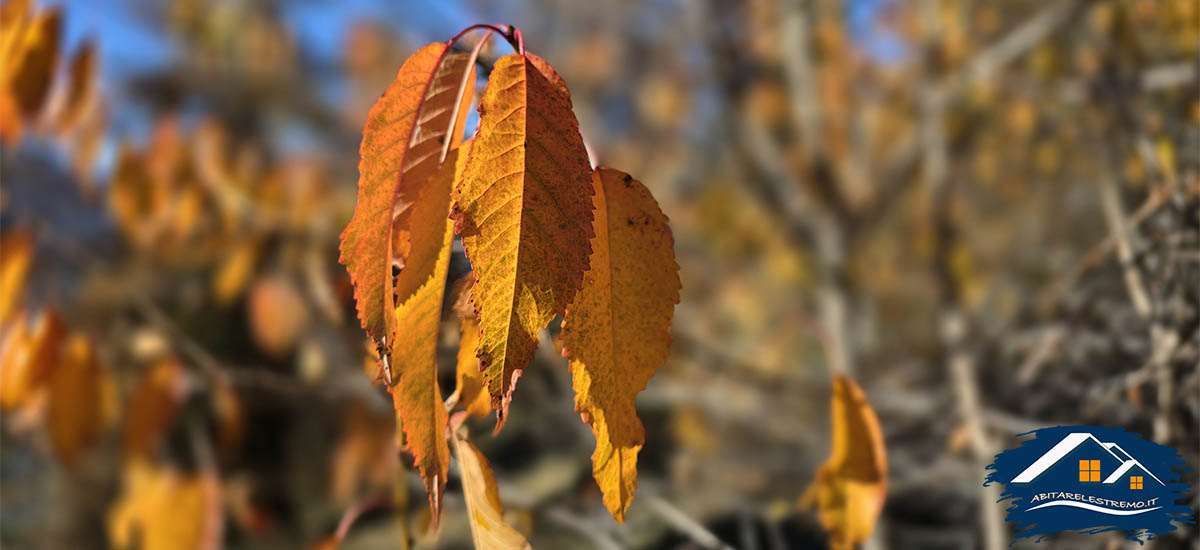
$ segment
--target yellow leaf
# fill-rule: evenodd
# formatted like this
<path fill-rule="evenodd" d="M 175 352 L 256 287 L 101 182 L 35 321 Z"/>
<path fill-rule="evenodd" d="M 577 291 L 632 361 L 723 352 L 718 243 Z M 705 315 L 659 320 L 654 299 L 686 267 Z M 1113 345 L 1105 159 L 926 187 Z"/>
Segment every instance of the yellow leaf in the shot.
<path fill-rule="evenodd" d="M 7 231 L 0 241 L 0 322 L 6 321 L 14 310 L 22 294 L 27 274 L 32 264 L 34 248 L 34 240 L 28 231 L 18 230 Z"/>
<path fill-rule="evenodd" d="M 512 54 L 497 60 L 479 107 L 480 124 L 464 175 L 455 189 L 455 229 L 460 235 L 476 274 L 474 300 L 480 324 L 478 356 L 498 418 L 497 430 L 503 425 L 517 376 L 533 357 L 539 331 L 574 298 L 587 268 L 592 228 L 590 170 L 568 93 L 559 76 L 543 61 L 530 54 Z"/>
<path fill-rule="evenodd" d="M 457 358 L 455 400 L 456 406 L 466 411 L 469 416 L 478 417 L 485 417 L 491 413 L 491 404 L 476 355 L 479 335 L 478 323 L 474 314 L 474 307 L 471 302 L 471 295 L 474 284 L 473 273 L 468 273 L 456 285 L 454 293 L 456 297 L 454 308 L 460 323 L 460 338 Z"/>
<path fill-rule="evenodd" d="M 834 378 L 832 405 L 832 455 L 818 471 L 813 484 L 802 499 L 805 503 L 818 507 L 820 523 L 830 535 L 832 548 L 849 550 L 868 539 L 873 531 L 886 496 L 887 472 L 887 459 L 881 430 L 875 413 L 866 401 L 862 391 L 852 379 L 839 375 Z"/>
<path fill-rule="evenodd" d="M 395 318 L 401 330 L 396 331 L 389 364 L 400 379 L 392 388 L 394 405 L 400 416 L 405 439 L 427 488 L 435 529 L 439 518 L 449 459 L 449 449 L 445 439 L 448 417 L 439 386 L 436 358 L 443 299 L 453 237 L 453 226 L 449 218 L 451 186 L 457 174 L 461 174 L 465 156 L 460 149 L 452 149 L 440 169 L 427 180 L 408 212 L 413 247 L 396 282 L 397 300 Z M 426 241 L 438 246 L 425 246 Z"/>
<path fill-rule="evenodd" d="M 459 116 L 470 102 L 470 95 L 464 93 L 460 104 L 454 104 L 464 73 L 475 70 L 467 64 L 468 54 L 451 51 L 448 43 L 434 43 L 421 48 L 402 65 L 394 81 L 368 114 L 360 150 L 358 194 L 354 215 L 342 234 L 340 261 L 346 266 L 353 283 L 357 309 L 362 325 L 376 342 L 389 348 L 394 338 L 395 322 L 391 315 L 396 305 L 392 274 L 394 258 L 403 264 L 408 258 L 393 256 L 393 239 L 409 242 L 412 246 L 437 248 L 441 239 L 423 240 L 407 235 L 410 222 L 412 205 L 416 204 L 425 184 L 441 163 L 441 154 L 447 139 L 453 149 L 458 143 L 466 117 Z M 415 290 L 414 286 L 400 291 L 402 296 Z M 410 251 L 424 258 L 426 251 Z M 393 238 L 394 228 L 402 234 Z M 456 127 L 449 128 L 453 118 Z"/>
<path fill-rule="evenodd" d="M 48 416 L 51 440 L 56 455 L 63 464 L 73 465 L 85 449 L 97 439 L 102 428 L 104 419 L 102 407 L 102 373 L 93 346 L 86 336 L 77 333 L 68 339 L 61 353 L 61 357 L 50 378 L 49 409 Z"/>
<path fill-rule="evenodd" d="M 143 461 L 135 461 L 125 468 L 124 492 L 109 514 L 108 523 L 109 541 L 113 548 L 138 548 L 142 550 L 215 550 L 221 546 L 223 515 L 221 508 L 220 481 L 212 470 L 203 470 L 188 476 L 174 469 L 149 465 Z"/>
<path fill-rule="evenodd" d="M 523 535 L 504 522 L 503 511 L 493 473 L 486 459 L 475 446 L 465 439 L 455 436 L 453 440 L 460 467 L 464 496 L 467 504 L 470 527 L 476 550 L 522 550 L 531 548 Z"/>
<path fill-rule="evenodd" d="M 212 281 L 212 291 L 219 305 L 229 305 L 242 293 L 254 272 L 259 256 L 259 238 L 245 238 L 236 243 L 233 250 L 226 256 Z"/>
<path fill-rule="evenodd" d="M 636 457 L 646 438 L 635 408 L 635 398 L 669 355 L 670 341 L 669 328 L 681 286 L 670 227 L 650 192 L 630 175 L 603 167 L 594 172 L 595 235 L 592 241 L 591 269 L 585 274 L 583 286 L 567 310 L 563 327 L 563 351 L 570 360 L 577 409 L 591 426 L 597 442 L 593 458 L 593 474 L 604 495 L 605 504 L 616 519 L 622 522 L 636 487 Z"/>

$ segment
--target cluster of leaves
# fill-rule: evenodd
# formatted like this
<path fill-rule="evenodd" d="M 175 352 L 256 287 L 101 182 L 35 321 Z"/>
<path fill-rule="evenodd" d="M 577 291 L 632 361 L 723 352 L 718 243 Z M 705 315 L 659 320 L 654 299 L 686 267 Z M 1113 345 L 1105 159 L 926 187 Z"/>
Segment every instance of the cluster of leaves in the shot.
<path fill-rule="evenodd" d="M 5 62 L 0 71 L 0 143 L 11 147 L 29 130 L 55 136 L 74 149 L 74 166 L 80 179 L 88 182 L 106 122 L 96 87 L 97 57 L 94 42 L 86 41 L 79 45 L 64 64 L 60 63 L 61 8 L 51 8 L 35 12 L 30 0 L 9 0 L 0 7 L 0 56 Z"/>
<path fill-rule="evenodd" d="M 544 59 L 526 51 L 518 29 L 478 26 L 503 35 L 517 51 L 496 61 L 479 104 L 479 126 L 473 138 L 462 144 L 478 49 L 470 53 L 454 49 L 459 37 L 422 47 L 402 65 L 393 83 L 370 111 L 362 141 L 358 203 L 343 236 L 341 259 L 352 278 L 360 321 L 379 349 L 379 377 L 390 389 L 407 444 L 425 481 L 436 523 L 449 464 L 449 444 L 461 420 L 451 422 L 447 410 L 459 405 L 469 414 L 497 413 L 496 431 L 503 427 L 517 378 L 533 357 L 540 332 L 558 315 L 563 316 L 562 348 L 573 372 L 577 409 L 597 438 L 593 472 L 613 516 L 622 521 L 636 485 L 636 458 L 646 436 L 634 409 L 634 398 L 669 354 L 669 326 L 680 288 L 670 226 L 644 185 L 618 170 L 591 167 L 564 81 Z M 437 383 L 436 347 L 453 236 L 459 235 L 473 268 L 455 296 L 462 327 L 457 390 L 445 401 Z M 496 507 L 495 490 L 469 486 L 466 492 L 472 509 Z M 486 472 L 486 463 L 468 443 L 457 445 L 461 462 Z M 492 496 L 484 503 L 473 497 L 484 492 Z"/>
<path fill-rule="evenodd" d="M 108 454 L 107 438 L 116 435 L 122 489 L 108 511 L 106 531 L 113 547 L 155 549 L 220 547 L 226 510 L 247 533 L 262 532 L 272 521 L 253 497 L 254 485 L 219 475 L 219 467 L 229 467 L 245 438 L 247 405 L 230 371 L 202 353 L 180 355 L 178 327 L 153 304 L 153 297 L 168 281 L 202 274 L 212 281 L 207 293 L 218 310 L 244 303 L 251 335 L 260 351 L 271 360 L 298 357 L 309 380 L 320 377 L 326 360 L 308 349 L 297 353 L 317 316 L 332 325 L 341 325 L 349 290 L 340 291 L 330 253 L 334 221 L 344 210 L 333 202 L 328 179 L 316 162 L 276 162 L 247 140 L 233 139 L 217 119 L 203 119 L 189 133 L 180 117 L 166 113 L 158 122 L 147 145 L 120 144 L 102 202 L 85 186 L 86 206 L 105 208 L 127 245 L 109 268 L 126 270 L 117 285 L 91 270 L 81 270 L 87 295 L 100 296 L 102 304 L 52 303 L 36 282 L 40 247 L 66 244 L 67 228 L 37 226 L 17 216 L 8 217 L 0 247 L 0 400 L 9 433 L 28 438 L 76 476 Z M 70 155 L 76 181 L 89 183 L 107 122 L 97 77 L 98 59 L 94 41 L 84 41 L 65 63 L 60 63 L 62 9 L 35 10 L 27 0 L 7 0 L 0 8 L 0 139 L 8 155 L 31 141 L 54 141 Z M 134 330 L 127 340 L 112 337 L 131 304 L 158 318 Z M 102 262 L 91 249 L 70 249 L 76 263 L 92 269 Z M 102 330 L 75 315 L 93 308 L 104 310 Z M 13 196 L 18 171 L 6 166 L 4 199 Z M 176 449 L 167 448 L 172 437 L 191 441 Z M 358 472 L 356 462 L 341 469 Z"/>
<path fill-rule="evenodd" d="M 32 315 L 9 299 L 21 295 L 33 257 L 33 238 L 27 231 L 8 233 L 0 244 L 5 253 L 0 259 L 0 279 L 6 299 L 0 306 L 0 409 L 13 417 L 11 427 L 18 433 L 46 433 L 50 453 L 61 465 L 74 469 L 111 426 L 119 428 L 125 483 L 123 494 L 111 511 L 108 527 L 111 542 L 117 547 L 132 547 L 137 540 L 146 549 L 177 548 L 182 541 L 197 548 L 213 548 L 220 535 L 218 479 L 210 457 L 197 471 L 185 472 L 176 467 L 154 464 L 155 449 L 173 424 L 193 384 L 179 361 L 162 346 L 150 344 L 143 353 L 144 367 L 127 395 L 122 395 L 115 372 L 101 360 L 94 338 L 82 330 L 68 328 L 54 306 L 48 306 Z M 218 416 L 224 445 L 232 444 L 240 435 L 240 406 L 227 383 L 212 390 L 220 394 Z M 171 507 L 176 513 L 161 515 L 162 507 Z"/>
<path fill-rule="evenodd" d="M 463 144 L 466 110 L 474 103 L 475 54 L 455 49 L 456 40 L 427 46 L 412 57 L 370 114 L 364 136 L 359 208 L 346 234 L 349 244 L 358 225 L 363 249 L 378 257 L 349 270 L 359 293 L 375 288 L 379 294 L 357 301 L 376 313 L 369 369 L 390 388 L 406 445 L 416 456 L 437 514 L 453 447 L 479 547 L 522 547 L 524 536 L 504 523 L 494 475 L 461 426 L 463 416 L 487 417 L 494 410 L 502 426 L 517 376 L 532 357 L 539 333 L 556 315 L 564 318 L 559 344 L 570 365 L 579 413 L 595 434 L 594 474 L 611 514 L 623 520 L 636 486 L 637 458 L 645 437 L 633 400 L 669 354 L 669 328 L 680 289 L 671 231 L 655 199 L 637 180 L 616 170 L 591 167 L 564 82 L 542 58 L 523 52 L 516 30 L 499 29 L 519 52 L 497 62 L 479 106 L 481 123 L 475 137 Z M 74 470 L 86 454 L 98 455 L 107 432 L 119 435 L 122 488 L 108 512 L 108 539 L 116 546 L 212 548 L 223 540 L 225 511 L 245 531 L 258 534 L 272 519 L 247 496 L 255 487 L 225 470 L 243 438 L 250 407 L 240 386 L 251 379 L 193 351 L 195 345 L 155 318 L 125 346 L 103 346 L 96 334 L 49 306 L 31 310 L 26 289 L 38 233 L 19 228 L 5 233 L 0 311 L 0 400 L 20 433 L 47 434 L 49 453 Z M 120 143 L 103 202 L 132 255 L 130 281 L 144 281 L 149 268 L 158 280 L 154 288 L 129 288 L 104 299 L 114 318 L 126 297 L 143 317 L 155 308 L 149 295 L 173 292 L 157 286 L 170 278 L 207 277 L 209 303 L 219 311 L 243 303 L 253 342 L 269 361 L 296 357 L 301 378 L 315 382 L 323 369 L 311 322 L 316 317 L 337 326 L 350 289 L 325 269 L 327 230 L 339 213 L 319 164 L 271 159 L 247 139 L 233 137 L 216 117 L 189 124 L 168 109 L 145 144 Z M 104 121 L 95 80 L 97 58 L 91 41 L 83 44 L 67 66 L 67 76 L 55 84 L 60 11 L 33 12 L 26 1 L 3 4 L 5 35 L 25 38 L 4 42 L 6 99 L 38 95 L 38 106 L 3 114 L 5 145 L 49 136 L 73 149 L 77 178 L 87 179 Z M 336 506 L 353 496 L 364 475 L 376 486 L 395 482 L 394 424 L 354 402 L 347 409 L 343 440 L 333 456 L 329 489 Z M 443 400 L 434 357 L 443 306 L 449 303 L 460 329 L 455 391 Z M 458 234 L 476 270 L 447 288 L 450 248 Z M 873 475 L 836 469 L 824 491 L 838 495 L 846 480 Z M 854 495 L 821 504 L 822 510 L 857 506 Z M 189 457 L 164 444 L 185 436 Z M 203 424 L 214 429 L 215 445 L 209 445 Z M 368 216 L 365 205 L 392 215 Z"/>
<path fill-rule="evenodd" d="M 112 390 L 112 382 L 99 362 L 92 342 L 87 335 L 68 331 L 56 309 L 47 308 L 32 314 L 16 307 L 15 298 L 20 295 L 33 255 L 32 237 L 26 232 L 9 232 L 0 243 L 5 254 L 0 258 L 0 289 L 5 297 L 0 307 L 0 409 L 17 416 L 20 429 L 26 430 L 34 426 L 46 426 L 53 454 L 64 464 L 74 464 L 85 449 L 97 439 L 107 417 L 112 418 L 112 409 L 104 410 L 105 393 Z"/>

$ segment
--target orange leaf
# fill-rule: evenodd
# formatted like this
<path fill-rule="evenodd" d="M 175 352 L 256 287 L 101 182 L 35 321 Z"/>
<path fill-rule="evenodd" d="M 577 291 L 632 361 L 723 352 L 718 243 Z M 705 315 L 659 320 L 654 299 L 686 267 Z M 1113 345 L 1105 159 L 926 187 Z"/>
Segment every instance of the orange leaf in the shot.
<path fill-rule="evenodd" d="M 479 107 L 480 124 L 464 175 L 455 190 L 455 229 L 463 238 L 464 246 L 476 272 L 474 302 L 480 324 L 478 356 L 498 418 L 497 430 L 503 425 L 516 378 L 534 355 L 539 331 L 575 297 L 588 264 L 592 226 L 590 170 L 568 93 L 557 74 L 543 61 L 530 54 L 510 54 L 497 61 Z"/>
<path fill-rule="evenodd" d="M 391 414 L 379 414 L 384 411 L 370 410 L 362 401 L 352 401 L 345 410 L 342 425 L 342 438 L 333 454 L 330 477 L 330 493 L 335 503 L 342 504 L 348 502 L 357 492 L 364 480 L 374 487 L 384 487 L 391 482 L 398 462 Z"/>
<path fill-rule="evenodd" d="M 590 425 L 597 441 L 593 459 L 593 474 L 603 493 L 606 506 L 617 520 L 622 522 L 636 487 L 636 459 L 646 437 L 635 408 L 635 398 L 669 355 L 670 341 L 669 328 L 681 286 L 670 227 L 653 197 L 641 183 L 619 171 L 601 167 L 594 172 L 595 235 L 592 241 L 591 269 L 585 274 L 583 286 L 568 308 L 563 327 L 563 352 L 570 360 L 577 409 Z"/>
<path fill-rule="evenodd" d="M 217 441 L 219 449 L 223 455 L 228 456 L 234 452 L 242 441 L 246 431 L 246 411 L 241 398 L 231 383 L 224 377 L 213 378 L 210 393 L 217 426 Z"/>
<path fill-rule="evenodd" d="M 40 314 L 35 322 L 32 332 L 26 332 L 24 319 L 17 318 L 9 330 L 10 336 L 0 363 L 3 375 L 0 375 L 0 406 L 7 410 L 25 405 L 48 380 L 58 360 L 59 351 L 64 335 L 64 329 L 60 318 L 55 311 L 51 310 Z"/>
<path fill-rule="evenodd" d="M 9 91 L 8 84 L 8 75 L 19 52 L 19 47 L 22 43 L 25 27 L 29 24 L 32 0 L 9 0 L 0 5 L 0 138 L 7 144 L 15 143 L 20 136 L 22 129 L 21 115 L 15 99 Z"/>
<path fill-rule="evenodd" d="M 6 321 L 14 310 L 22 294 L 26 278 L 33 260 L 34 242 L 30 232 L 23 230 L 7 231 L 0 241 L 0 322 Z"/>
<path fill-rule="evenodd" d="M 0 4 L 0 53 L 6 61 L 16 55 L 15 50 L 21 42 L 24 25 L 28 25 L 31 12 L 32 0 L 8 0 Z"/>
<path fill-rule="evenodd" d="M 397 279 L 397 303 L 395 317 L 402 330 L 396 331 L 390 359 L 391 366 L 400 378 L 391 389 L 406 441 L 427 488 L 435 529 L 439 515 L 449 459 L 449 450 L 446 440 L 447 414 L 438 383 L 436 356 L 443 300 L 453 237 L 452 224 L 449 218 L 451 185 L 465 163 L 461 148 L 450 151 L 445 163 L 424 185 L 420 195 L 408 210 L 413 247 L 404 268 Z M 423 242 L 435 242 L 438 246 L 424 246 Z"/>
<path fill-rule="evenodd" d="M 96 48 L 94 40 L 88 39 L 76 49 L 69 63 L 69 78 L 66 98 L 57 121 L 58 130 L 62 132 L 68 131 L 72 127 L 80 120 L 92 98 L 97 70 L 97 59 Z"/>
<path fill-rule="evenodd" d="M 832 455 L 818 471 L 814 483 L 808 490 L 802 500 L 817 507 L 821 524 L 830 534 L 832 548 L 848 549 L 867 540 L 873 531 L 886 496 L 887 462 L 883 436 L 875 413 L 866 401 L 862 391 L 852 379 L 839 375 L 834 378 L 832 405 Z"/>
<path fill-rule="evenodd" d="M 26 311 L 19 311 L 13 319 L 3 325 L 0 334 L 0 408 L 8 410 L 20 404 L 23 400 L 24 396 L 22 380 L 26 377 L 19 367 L 25 362 L 21 358 L 27 354 L 30 338 Z"/>
<path fill-rule="evenodd" d="M 167 357 L 160 360 L 143 373 L 130 399 L 126 412 L 123 433 L 123 450 L 125 460 L 147 458 L 152 446 L 161 439 L 172 422 L 186 391 L 186 380 L 184 370 L 175 359 Z"/>
<path fill-rule="evenodd" d="M 476 550 L 523 550 L 532 548 L 523 535 L 504 522 L 502 508 L 494 475 L 486 459 L 475 446 L 465 439 L 455 436 L 453 440 L 455 444 L 455 453 L 459 462 L 464 495 L 467 504 L 470 527 Z"/>
<path fill-rule="evenodd" d="M 98 438 L 104 418 L 102 407 L 102 373 L 92 345 L 85 335 L 75 334 L 68 339 L 61 354 L 61 358 L 50 379 L 49 410 L 49 422 L 51 439 L 55 453 L 61 462 L 68 465 L 73 465 L 83 451 Z"/>
<path fill-rule="evenodd" d="M 377 343 L 389 348 L 394 337 L 395 322 L 391 315 L 396 305 L 392 275 L 394 239 L 410 243 L 411 247 L 438 247 L 441 239 L 422 240 L 406 234 L 419 228 L 410 224 L 412 206 L 418 199 L 425 184 L 440 164 L 443 147 L 448 139 L 453 149 L 460 139 L 466 116 L 457 116 L 454 130 L 447 131 L 456 112 L 461 113 L 470 102 L 470 94 L 463 94 L 463 103 L 454 105 L 463 72 L 475 70 L 467 66 L 468 54 L 450 51 L 448 43 L 435 43 L 423 47 L 406 60 L 394 81 L 368 114 L 360 152 L 358 195 L 354 214 L 342 235 L 340 260 L 347 268 L 353 282 L 358 314 L 363 327 Z M 405 248 L 404 252 L 427 258 L 427 252 Z M 394 224 L 401 235 L 393 237 Z M 416 286 L 399 291 L 411 293 Z M 398 257 L 402 264 L 408 257 Z"/>
<path fill-rule="evenodd" d="M 52 8 L 39 14 L 28 20 L 28 5 L 22 2 L 9 7 L 6 3 L 0 27 L 6 36 L 0 43 L 0 103 L 0 114 L 5 118 L 0 123 L 0 136 L 10 143 L 14 142 L 21 132 L 22 120 L 30 120 L 39 113 L 50 88 L 57 62 L 61 11 L 57 8 Z"/>
<path fill-rule="evenodd" d="M 143 156 L 128 143 L 122 143 L 118 152 L 109 186 L 108 197 L 109 209 L 126 239 L 137 246 L 145 246 L 151 243 L 155 237 L 156 230 L 148 223 L 153 213 L 163 206 L 161 194 L 152 183 L 150 175 L 143 161 Z"/>
<path fill-rule="evenodd" d="M 284 356 L 293 349 L 308 329 L 311 321 L 311 314 L 302 294 L 290 277 L 282 274 L 274 274 L 261 277 L 250 288 L 246 304 L 248 321 L 255 342 L 268 354 L 277 357 Z"/>

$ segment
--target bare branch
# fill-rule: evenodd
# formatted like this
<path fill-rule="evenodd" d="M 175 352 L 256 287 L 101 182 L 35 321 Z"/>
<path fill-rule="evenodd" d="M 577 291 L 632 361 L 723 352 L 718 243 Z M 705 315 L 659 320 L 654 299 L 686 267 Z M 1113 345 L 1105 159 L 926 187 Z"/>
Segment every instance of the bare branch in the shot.
<path fill-rule="evenodd" d="M 652 511 L 678 531 L 686 536 L 701 547 L 710 550 L 734 550 L 701 524 L 664 499 L 656 495 L 647 496 L 642 498 Z"/>

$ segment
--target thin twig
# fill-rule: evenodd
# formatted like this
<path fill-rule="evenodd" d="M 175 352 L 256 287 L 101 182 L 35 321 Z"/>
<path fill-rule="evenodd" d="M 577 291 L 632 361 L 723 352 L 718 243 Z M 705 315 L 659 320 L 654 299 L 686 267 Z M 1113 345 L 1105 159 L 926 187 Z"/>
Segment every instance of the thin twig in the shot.
<path fill-rule="evenodd" d="M 1065 330 L 1061 327 L 1054 326 L 1044 330 L 1035 347 L 1018 370 L 1017 380 L 1020 385 L 1027 386 L 1035 380 L 1051 354 L 1055 350 L 1065 334 Z"/>
<path fill-rule="evenodd" d="M 1070 268 L 1043 291 L 1039 294 L 1037 310 L 1044 316 L 1048 314 L 1054 307 L 1064 293 L 1085 273 L 1103 262 L 1116 248 L 1116 242 L 1111 232 L 1088 251 Z M 1160 191 L 1154 190 L 1132 216 L 1123 225 L 1128 230 L 1133 230 L 1157 211 L 1161 206 L 1167 202 L 1168 194 Z"/>
<path fill-rule="evenodd" d="M 168 335 L 176 348 L 208 378 L 230 383 L 243 387 L 249 386 L 267 389 L 273 393 L 285 395 L 301 395 L 305 389 L 291 378 L 285 377 L 265 369 L 255 369 L 251 372 L 247 372 L 243 369 L 231 370 L 226 368 L 202 346 L 189 337 L 147 296 L 139 295 L 134 298 L 133 302 L 139 312 L 149 323 Z"/>
<path fill-rule="evenodd" d="M 943 100 L 959 96 L 974 83 L 993 78 L 1001 67 L 1011 62 L 1041 42 L 1069 20 L 1080 4 L 1078 0 L 1050 1 L 1043 10 L 1008 33 L 1003 38 L 984 49 L 966 64 L 939 93 Z"/>
<path fill-rule="evenodd" d="M 347 508 L 339 521 L 334 537 L 339 542 L 344 540 L 353 524 L 366 512 L 378 508 L 387 507 L 391 505 L 391 501 L 390 494 L 386 492 L 378 492 L 357 501 Z"/>
<path fill-rule="evenodd" d="M 1140 80 L 1142 88 L 1147 91 L 1154 91 L 1172 88 L 1188 84 L 1196 79 L 1198 71 L 1194 60 L 1179 62 L 1152 67 L 1142 72 Z"/>
<path fill-rule="evenodd" d="M 1104 172 L 1099 175 L 1100 196 L 1106 221 L 1122 267 L 1126 288 L 1135 310 L 1142 319 L 1149 319 L 1152 313 L 1151 304 L 1140 273 L 1135 264 L 1128 230 L 1125 226 L 1125 218 L 1115 182 L 1110 174 Z"/>
<path fill-rule="evenodd" d="M 649 508 L 667 523 L 701 547 L 710 550 L 734 550 L 701 524 L 664 499 L 656 495 L 642 497 Z"/>

